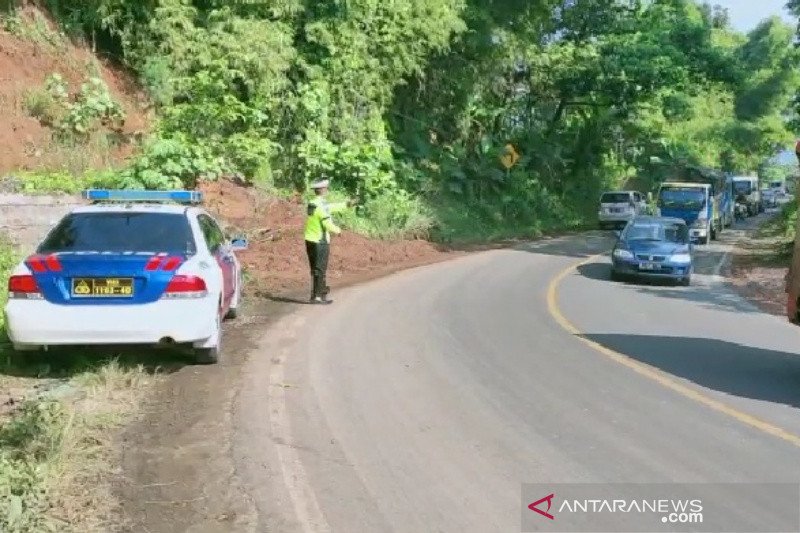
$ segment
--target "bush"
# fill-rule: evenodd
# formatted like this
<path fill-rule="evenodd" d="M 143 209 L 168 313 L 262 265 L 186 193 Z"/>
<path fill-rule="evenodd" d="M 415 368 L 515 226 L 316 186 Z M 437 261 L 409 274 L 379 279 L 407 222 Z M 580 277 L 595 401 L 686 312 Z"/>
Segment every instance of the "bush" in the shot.
<path fill-rule="evenodd" d="M 6 288 L 7 280 L 12 270 L 15 266 L 17 262 L 17 255 L 14 249 L 10 243 L 0 236 L 0 309 L 4 308 L 7 298 L 7 292 Z M 0 344 L 2 344 L 4 337 L 4 315 L 0 311 Z"/>
<path fill-rule="evenodd" d="M 77 175 L 63 171 L 22 172 L 17 174 L 10 178 L 14 181 L 16 192 L 31 194 L 47 194 L 54 193 L 77 194 L 89 188 L 119 188 L 122 184 L 122 176 L 116 171 L 112 170 L 88 171 L 81 175 Z"/>
<path fill-rule="evenodd" d="M 58 103 L 49 91 L 38 89 L 34 89 L 25 94 L 23 103 L 26 110 L 29 115 L 46 125 L 51 126 L 56 124 L 62 113 Z"/>
<path fill-rule="evenodd" d="M 378 239 L 404 239 L 427 238 L 434 224 L 434 219 L 430 211 L 420 199 L 414 197 L 402 190 L 396 190 L 375 197 L 368 200 L 360 207 L 342 214 L 341 219 L 344 226 L 353 231 Z"/>

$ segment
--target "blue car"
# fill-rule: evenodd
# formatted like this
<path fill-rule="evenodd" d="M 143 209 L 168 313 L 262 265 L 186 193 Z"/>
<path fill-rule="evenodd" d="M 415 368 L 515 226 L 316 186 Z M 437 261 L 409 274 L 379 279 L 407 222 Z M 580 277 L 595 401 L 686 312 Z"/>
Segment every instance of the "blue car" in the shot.
<path fill-rule="evenodd" d="M 618 281 L 627 278 L 653 278 L 669 280 L 686 286 L 690 285 L 693 268 L 693 246 L 690 239 L 689 230 L 684 220 L 676 218 L 641 216 L 631 220 L 621 232 L 612 252 L 612 263 L 611 278 Z"/>

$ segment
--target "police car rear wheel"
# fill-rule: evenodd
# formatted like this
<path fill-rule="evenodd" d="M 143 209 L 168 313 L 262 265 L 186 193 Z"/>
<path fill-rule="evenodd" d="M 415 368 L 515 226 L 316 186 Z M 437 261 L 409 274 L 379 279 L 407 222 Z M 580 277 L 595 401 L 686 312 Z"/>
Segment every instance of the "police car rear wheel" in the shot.
<path fill-rule="evenodd" d="M 220 321 L 218 318 L 217 322 L 216 345 L 212 347 L 195 348 L 195 360 L 201 364 L 214 364 L 218 362 L 221 353 L 222 345 L 222 330 Z"/>
<path fill-rule="evenodd" d="M 230 306 L 225 316 L 225 319 L 236 319 L 239 315 L 239 310 L 241 299 L 241 274 L 237 278 L 237 284 L 235 293 Z"/>

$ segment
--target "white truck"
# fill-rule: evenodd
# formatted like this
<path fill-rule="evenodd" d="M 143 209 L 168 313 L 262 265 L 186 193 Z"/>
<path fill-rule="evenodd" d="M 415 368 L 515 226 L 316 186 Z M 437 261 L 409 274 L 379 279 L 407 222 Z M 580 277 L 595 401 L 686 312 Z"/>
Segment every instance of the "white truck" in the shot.
<path fill-rule="evenodd" d="M 749 216 L 754 216 L 763 212 L 765 208 L 763 202 L 759 185 L 759 178 L 756 176 L 735 176 L 732 178 L 735 197 L 734 200 L 741 195 L 745 196 Z"/>

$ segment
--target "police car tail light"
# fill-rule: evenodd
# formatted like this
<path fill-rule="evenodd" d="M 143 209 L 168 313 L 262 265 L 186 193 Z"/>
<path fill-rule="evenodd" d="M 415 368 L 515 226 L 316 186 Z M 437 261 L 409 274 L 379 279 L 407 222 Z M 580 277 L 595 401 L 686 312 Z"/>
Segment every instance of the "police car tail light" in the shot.
<path fill-rule="evenodd" d="M 186 275 L 175 275 L 166 288 L 164 296 L 167 298 L 197 298 L 206 296 L 208 293 L 205 281 L 201 277 Z"/>
<path fill-rule="evenodd" d="M 10 277 L 8 283 L 8 290 L 10 298 L 25 299 L 40 299 L 42 296 L 36 279 L 31 275 L 16 275 Z"/>
<path fill-rule="evenodd" d="M 44 256 L 38 255 L 30 256 L 26 262 L 26 263 L 33 272 L 38 273 L 43 273 L 48 271 L 55 272 L 59 272 L 62 270 L 62 266 L 57 256 L 53 255 Z"/>
<path fill-rule="evenodd" d="M 149 259 L 145 266 L 145 271 L 155 271 L 160 269 L 164 271 L 173 271 L 180 265 L 183 260 L 181 257 L 174 256 L 158 255 Z"/>

